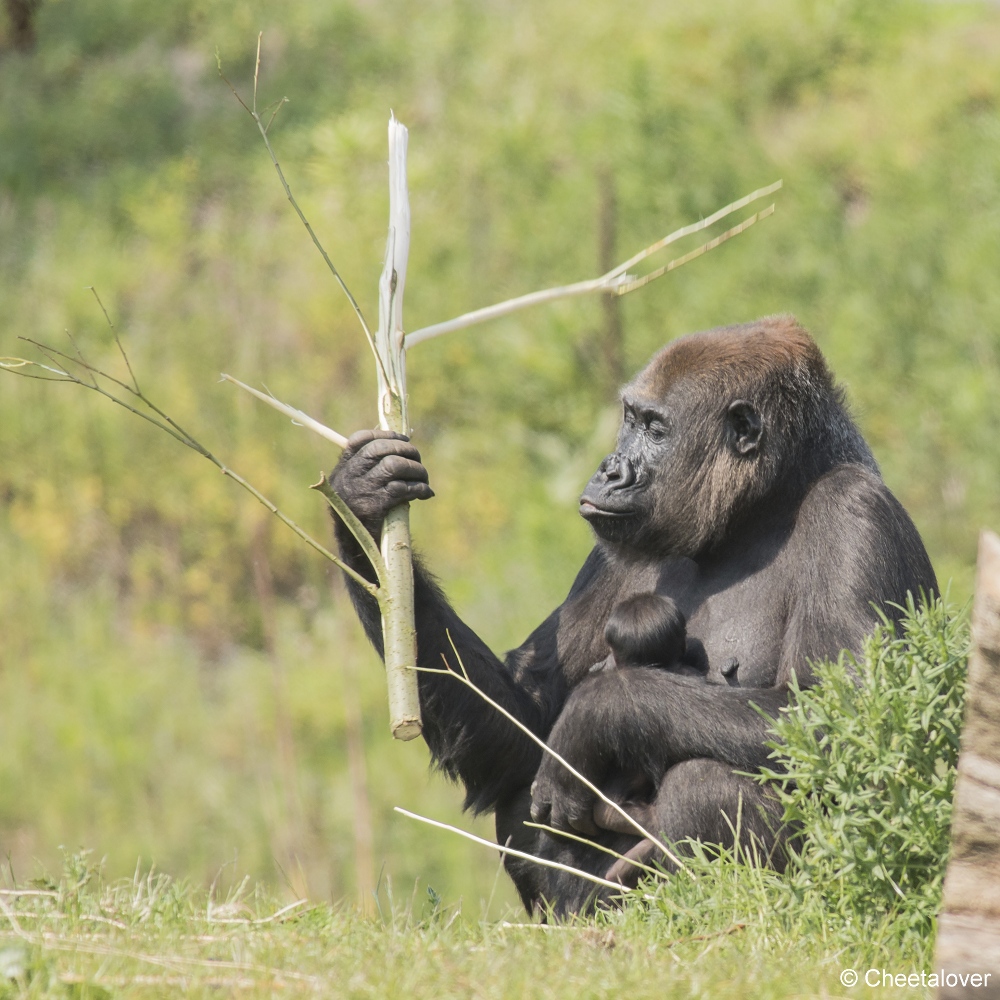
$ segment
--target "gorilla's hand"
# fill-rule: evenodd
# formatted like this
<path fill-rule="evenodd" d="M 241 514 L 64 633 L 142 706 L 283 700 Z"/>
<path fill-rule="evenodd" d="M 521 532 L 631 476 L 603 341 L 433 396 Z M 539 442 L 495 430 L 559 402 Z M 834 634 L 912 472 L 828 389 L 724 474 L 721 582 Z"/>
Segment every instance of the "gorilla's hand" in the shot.
<path fill-rule="evenodd" d="M 386 430 L 361 430 L 351 436 L 340 460 L 328 479 L 332 487 L 370 532 L 378 539 L 386 512 L 400 503 L 433 497 L 434 493 L 428 484 L 428 475 L 417 450 L 405 436 Z"/>
<path fill-rule="evenodd" d="M 595 835 L 599 832 L 594 820 L 595 793 L 550 754 L 545 753 L 531 789 L 532 799 L 531 815 L 534 822 L 545 823 L 559 829 L 572 829 L 587 835 Z M 584 683 L 571 695 L 546 741 L 548 746 L 595 786 L 602 787 L 608 775 L 609 767 L 607 758 L 601 751 L 599 735 L 586 698 L 578 697 L 581 688 L 593 685 L 595 678 Z"/>

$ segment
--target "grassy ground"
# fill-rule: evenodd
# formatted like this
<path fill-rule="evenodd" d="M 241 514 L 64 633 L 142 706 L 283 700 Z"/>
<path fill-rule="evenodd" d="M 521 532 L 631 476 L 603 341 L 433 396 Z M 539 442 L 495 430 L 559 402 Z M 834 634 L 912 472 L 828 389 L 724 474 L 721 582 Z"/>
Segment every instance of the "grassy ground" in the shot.
<path fill-rule="evenodd" d="M 592 921 L 551 927 L 529 923 L 516 911 L 499 921 L 479 921 L 478 915 L 425 898 L 389 899 L 383 891 L 380 915 L 366 919 L 350 908 L 300 905 L 282 910 L 261 890 L 237 889 L 224 901 L 160 875 L 146 874 L 112 885 L 104 885 L 76 858 L 58 883 L 2 892 L 0 906 L 6 926 L 0 932 L 0 997 L 140 997 L 182 993 L 188 996 L 303 994 L 344 997 L 412 996 L 506 998 L 663 997 L 913 996 L 921 991 L 858 987 L 845 991 L 839 977 L 846 967 L 920 971 L 928 956 L 906 954 L 885 944 L 888 926 L 869 928 L 868 941 L 850 946 L 816 932 L 804 936 L 806 915 L 777 907 L 770 876 L 706 875 L 696 894 L 703 908 L 694 913 L 690 902 L 635 904 Z"/>

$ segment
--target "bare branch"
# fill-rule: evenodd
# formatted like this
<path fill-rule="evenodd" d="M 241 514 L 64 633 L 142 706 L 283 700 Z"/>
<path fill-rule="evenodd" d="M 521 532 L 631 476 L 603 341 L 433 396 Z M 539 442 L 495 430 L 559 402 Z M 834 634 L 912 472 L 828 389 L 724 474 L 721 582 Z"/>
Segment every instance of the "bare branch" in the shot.
<path fill-rule="evenodd" d="M 117 331 L 97 291 L 96 287 L 92 286 L 87 286 L 93 294 L 104 315 L 108 325 L 112 332 L 117 346 L 132 380 L 137 395 L 140 390 L 129 360 L 127 355 L 122 345 Z M 76 353 L 80 354 L 78 348 Z"/>
<path fill-rule="evenodd" d="M 269 393 L 264 393 L 249 386 L 228 374 L 222 373 L 221 378 L 245 390 L 276 410 L 288 416 L 292 421 L 307 427 L 342 449 L 347 447 L 347 438 L 299 410 L 278 400 Z"/>
<path fill-rule="evenodd" d="M 629 268 L 676 241 L 705 229 L 721 219 L 780 188 L 783 182 L 779 181 L 753 192 L 719 210 L 705 219 L 681 228 L 653 244 L 600 277 L 571 284 L 538 291 L 464 314 L 456 318 L 416 330 L 406 335 L 405 342 L 408 348 L 426 340 L 498 318 L 531 306 L 567 298 L 596 293 L 622 295 L 634 290 L 700 256 L 773 212 L 774 206 L 759 213 L 743 224 L 650 274 L 640 278 L 631 278 L 627 273 Z"/>
<path fill-rule="evenodd" d="M 211 462 L 225 475 L 237 483 L 316 551 L 339 567 L 375 598 L 380 598 L 380 590 L 311 536 L 240 475 L 225 465 L 196 439 L 185 431 L 143 393 L 84 361 L 70 360 L 80 364 L 88 371 L 129 391 L 157 416 L 148 413 L 104 388 L 95 381 L 88 383 L 70 371 L 47 366 L 26 359 L 6 358 L 0 360 L 0 366 L 17 375 L 36 377 L 21 369 L 32 365 L 53 373 L 56 378 L 42 377 L 49 381 L 70 382 L 96 392 L 158 428 Z M 67 357 L 63 352 L 32 341 L 47 356 L 53 355 Z"/>
<path fill-rule="evenodd" d="M 60 369 L 47 366 L 31 360 L 13 357 L 0 357 L 0 367 L 20 376 L 40 380 L 57 382 L 78 381 Z M 28 367 L 35 367 L 53 373 L 54 377 L 39 375 L 19 370 Z"/>
<path fill-rule="evenodd" d="M 663 266 L 639 278 L 623 282 L 614 287 L 613 294 L 621 296 L 638 289 L 667 273 L 699 257 L 745 231 L 757 222 L 773 214 L 776 206 L 772 204 L 739 224 L 700 246 Z"/>
<path fill-rule="evenodd" d="M 629 891 L 619 883 L 611 881 L 573 867 L 526 853 L 479 837 L 461 829 L 411 812 L 397 805 L 393 810 L 409 818 L 459 835 L 469 840 L 505 854 L 521 858 L 545 867 L 549 867 L 572 874 L 598 885 L 614 889 L 623 894 Z"/>
<path fill-rule="evenodd" d="M 261 53 L 261 45 L 263 32 L 258 32 L 255 63 L 253 89 L 252 114 L 256 117 L 257 111 L 257 99 Z"/>
<path fill-rule="evenodd" d="M 334 491 L 322 472 L 319 482 L 310 487 L 321 492 L 354 536 L 370 561 L 377 574 L 380 586 L 384 588 L 387 577 L 386 567 L 378 548 L 370 534 L 338 495 Z M 347 447 L 348 439 L 301 411 L 281 402 L 271 395 L 259 391 L 223 372 L 221 378 L 241 388 L 298 423 L 313 430 L 342 449 Z"/>
<path fill-rule="evenodd" d="M 704 219 L 677 230 L 661 240 L 653 244 L 609 272 L 609 276 L 623 273 L 644 259 L 663 248 L 689 235 L 702 231 L 736 211 L 740 210 L 753 202 L 776 192 L 782 188 L 783 181 L 779 180 L 763 188 L 758 189 L 720 209 Z"/>
<path fill-rule="evenodd" d="M 378 370 L 378 398 L 380 427 L 408 436 L 405 350 L 402 318 L 410 236 L 410 214 L 407 181 L 408 130 L 391 114 L 388 126 L 389 167 L 389 229 L 384 263 L 379 282 L 379 323 L 375 341 L 380 362 Z M 411 541 L 409 527 L 409 503 L 402 503 L 389 510 L 382 526 L 381 551 L 387 573 L 382 606 L 383 643 L 390 711 L 390 728 L 396 738 L 404 740 L 415 738 L 421 731 L 421 716 L 417 677 L 414 671 L 417 655 Z"/>
<path fill-rule="evenodd" d="M 574 284 L 541 290 L 467 313 L 448 321 L 419 329 L 406 335 L 405 342 L 408 349 L 426 340 L 498 318 L 531 306 L 557 300 L 605 291 L 613 291 L 613 286 L 605 284 L 605 279 L 601 277 L 580 282 Z"/>

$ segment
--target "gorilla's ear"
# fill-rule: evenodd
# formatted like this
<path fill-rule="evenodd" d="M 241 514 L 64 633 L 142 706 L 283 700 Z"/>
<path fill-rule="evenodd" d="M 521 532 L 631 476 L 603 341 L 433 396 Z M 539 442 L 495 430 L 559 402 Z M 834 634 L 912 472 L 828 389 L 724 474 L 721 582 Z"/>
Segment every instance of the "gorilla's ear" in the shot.
<path fill-rule="evenodd" d="M 745 456 L 754 454 L 758 451 L 762 432 L 762 418 L 757 409 L 750 403 L 744 400 L 738 400 L 731 403 L 727 411 L 726 421 L 729 434 L 730 442 L 737 453 Z"/>

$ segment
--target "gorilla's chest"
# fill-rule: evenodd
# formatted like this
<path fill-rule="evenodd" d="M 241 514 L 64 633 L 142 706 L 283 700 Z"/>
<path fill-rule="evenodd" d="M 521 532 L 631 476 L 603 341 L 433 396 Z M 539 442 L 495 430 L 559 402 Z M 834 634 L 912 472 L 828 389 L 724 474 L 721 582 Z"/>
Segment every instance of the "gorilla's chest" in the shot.
<path fill-rule="evenodd" d="M 704 669 L 707 683 L 767 688 L 775 683 L 786 624 L 786 582 L 772 562 L 748 563 L 735 572 L 729 567 L 714 570 L 687 559 L 674 559 L 630 569 L 627 573 L 607 565 L 586 590 L 567 601 L 559 613 L 558 648 L 559 662 L 571 687 L 587 676 L 591 666 L 609 655 L 603 632 L 615 604 L 637 593 L 655 591 L 674 600 L 687 619 L 688 648 L 685 659 Z"/>

